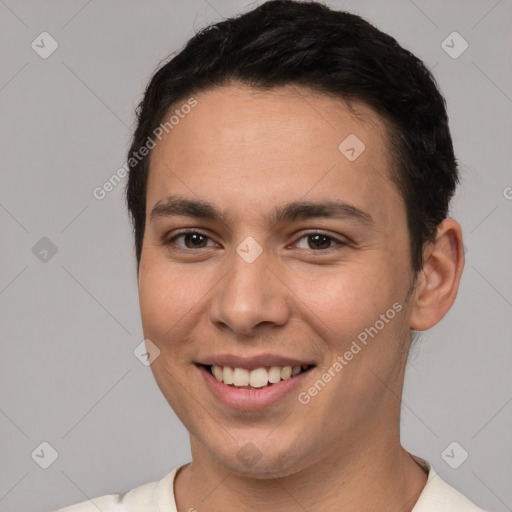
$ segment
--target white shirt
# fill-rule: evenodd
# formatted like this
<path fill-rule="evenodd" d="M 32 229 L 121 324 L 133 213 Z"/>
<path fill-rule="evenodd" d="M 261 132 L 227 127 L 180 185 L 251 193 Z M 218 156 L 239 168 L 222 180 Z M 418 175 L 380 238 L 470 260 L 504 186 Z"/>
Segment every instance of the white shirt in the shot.
<path fill-rule="evenodd" d="M 106 495 L 57 510 L 56 512 L 107 512 L 178 512 L 174 496 L 174 480 L 177 473 L 184 465 L 174 469 L 160 480 L 139 486 L 123 494 Z M 486 512 L 474 505 L 471 501 L 444 481 L 440 477 L 433 469 L 430 463 L 419 457 L 413 456 L 416 461 L 428 471 L 428 480 L 412 512 Z"/>

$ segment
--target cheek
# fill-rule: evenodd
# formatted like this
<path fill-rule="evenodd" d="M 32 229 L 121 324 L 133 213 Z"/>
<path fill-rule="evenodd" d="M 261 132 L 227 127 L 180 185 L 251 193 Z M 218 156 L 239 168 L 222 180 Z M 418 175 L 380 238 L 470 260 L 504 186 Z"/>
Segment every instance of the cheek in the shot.
<path fill-rule="evenodd" d="M 144 335 L 155 343 L 161 350 L 177 352 L 198 323 L 200 319 L 202 309 L 209 296 L 209 292 L 214 286 L 215 281 L 211 281 L 206 274 L 195 265 L 174 265 L 160 255 L 153 254 L 148 253 L 141 258 L 141 263 L 138 282 L 139 292 L 139 299 Z"/>
<path fill-rule="evenodd" d="M 189 307 L 188 303 L 191 299 L 190 289 L 177 272 L 173 272 L 170 267 L 149 256 L 141 260 L 141 268 L 138 281 L 139 293 L 139 300 L 143 327 L 145 335 L 150 338 L 152 336 L 165 338 L 166 334 L 180 318 L 184 316 Z"/>
<path fill-rule="evenodd" d="M 349 338 L 356 336 L 363 329 L 373 323 L 400 298 L 396 285 L 390 277 L 390 273 L 384 272 L 382 267 L 377 265 L 370 265 L 364 262 L 357 263 L 353 262 L 349 265 L 341 266 L 332 272 L 326 273 L 324 269 L 308 275 L 298 274 L 294 276 L 290 283 L 290 287 L 295 293 L 298 299 L 298 304 L 303 304 L 303 310 L 326 336 L 331 345 L 343 346 Z"/>

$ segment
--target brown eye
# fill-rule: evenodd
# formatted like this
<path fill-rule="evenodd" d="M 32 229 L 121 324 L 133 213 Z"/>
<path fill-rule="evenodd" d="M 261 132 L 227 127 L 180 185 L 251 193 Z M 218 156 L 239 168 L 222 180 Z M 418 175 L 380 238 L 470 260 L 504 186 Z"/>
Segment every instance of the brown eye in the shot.
<path fill-rule="evenodd" d="M 308 235 L 308 244 L 310 248 L 315 249 L 326 249 L 330 247 L 331 237 L 325 235 L 319 234 L 314 235 Z"/>
<path fill-rule="evenodd" d="M 349 245 L 342 240 L 336 238 L 326 233 L 316 232 L 312 232 L 310 233 L 306 233 L 300 237 L 296 245 L 301 249 L 307 249 L 317 251 L 323 251 L 328 250 L 337 246 L 344 246 Z M 307 242 L 300 242 L 303 240 L 307 240 Z"/>
<path fill-rule="evenodd" d="M 187 248 L 191 248 L 204 247 L 207 239 L 208 238 L 198 233 L 188 233 L 181 236 L 185 237 L 184 238 L 185 245 Z"/>
<path fill-rule="evenodd" d="M 183 249 L 198 249 L 215 246 L 217 245 L 206 235 L 200 232 L 193 230 L 188 230 L 181 232 L 164 242 L 164 245 L 169 246 L 176 246 Z M 177 243 L 178 239 L 183 239 L 183 243 Z M 210 242 L 210 245 L 207 244 Z"/>

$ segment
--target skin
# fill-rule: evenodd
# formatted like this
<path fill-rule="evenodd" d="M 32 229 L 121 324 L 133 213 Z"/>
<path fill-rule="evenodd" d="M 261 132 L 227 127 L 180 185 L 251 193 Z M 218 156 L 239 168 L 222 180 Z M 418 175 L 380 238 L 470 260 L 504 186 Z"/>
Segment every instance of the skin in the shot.
<path fill-rule="evenodd" d="M 439 225 L 436 242 L 425 247 L 423 268 L 415 280 L 411 266 L 405 206 L 402 197 L 390 179 L 391 158 L 385 142 L 386 124 L 374 111 L 360 103 L 352 103 L 353 113 L 344 101 L 292 85 L 262 92 L 237 83 L 195 94 L 198 104 L 152 151 L 147 193 L 147 216 L 138 280 L 144 336 L 157 346 L 161 353 L 151 365 L 158 387 L 189 432 L 193 462 L 179 472 L 174 485 L 178 511 L 263 510 L 293 511 L 298 510 L 335 511 L 342 502 L 347 510 L 412 510 L 428 476 L 401 446 L 399 435 L 400 404 L 411 329 L 425 330 L 439 322 L 455 300 L 464 261 L 460 225 L 451 218 Z M 194 362 L 214 354 L 256 355 L 262 353 L 278 354 L 315 363 L 300 391 L 308 390 L 349 347 L 358 334 L 374 324 L 396 302 L 403 308 L 307 405 L 300 403 L 295 392 L 262 411 L 236 411 L 219 403 L 207 387 Z M 309 218 L 271 225 L 268 217 L 274 208 L 294 200 L 342 200 L 370 214 L 371 225 L 352 218 Z M 149 217 L 154 206 L 171 194 L 209 202 L 229 214 L 229 223 L 183 216 Z M 349 161 L 337 148 L 351 132 L 367 146 L 355 161 Z M 250 264 L 240 257 L 235 248 L 248 236 L 253 237 L 264 251 Z M 172 238 L 183 228 L 195 228 L 207 237 L 198 248 L 186 237 Z M 249 467 L 236 455 L 250 441 L 261 458 Z M 316 228 L 330 238 L 320 240 L 318 248 L 306 233 Z"/>

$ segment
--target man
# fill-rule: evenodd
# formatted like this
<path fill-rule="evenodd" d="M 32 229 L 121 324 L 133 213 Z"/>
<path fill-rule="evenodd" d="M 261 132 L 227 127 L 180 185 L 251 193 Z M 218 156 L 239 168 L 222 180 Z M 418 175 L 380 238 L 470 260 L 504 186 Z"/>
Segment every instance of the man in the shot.
<path fill-rule="evenodd" d="M 134 228 L 141 315 L 151 366 L 159 388 L 190 433 L 192 462 L 174 470 L 159 481 L 143 485 L 123 495 L 107 495 L 62 511 L 175 511 L 266 510 L 446 512 L 482 510 L 443 481 L 426 461 L 407 452 L 400 444 L 400 399 L 412 333 L 429 329 L 442 319 L 455 300 L 464 262 L 461 228 L 447 213 L 458 175 L 443 99 L 430 73 L 418 59 L 357 15 L 331 10 L 317 2 L 271 1 L 241 16 L 224 21 L 203 30 L 153 76 L 138 111 L 138 122 L 129 155 L 128 205 Z"/>

